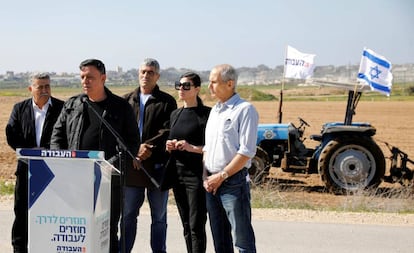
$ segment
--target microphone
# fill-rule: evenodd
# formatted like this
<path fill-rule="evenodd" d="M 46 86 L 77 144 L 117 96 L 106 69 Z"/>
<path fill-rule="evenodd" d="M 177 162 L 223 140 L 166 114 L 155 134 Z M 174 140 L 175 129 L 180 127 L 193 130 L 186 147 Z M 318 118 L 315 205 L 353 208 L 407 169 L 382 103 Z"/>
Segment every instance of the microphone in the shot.
<path fill-rule="evenodd" d="M 113 165 L 118 159 L 118 155 L 116 155 L 112 156 L 109 160 L 108 158 L 107 162 Z"/>

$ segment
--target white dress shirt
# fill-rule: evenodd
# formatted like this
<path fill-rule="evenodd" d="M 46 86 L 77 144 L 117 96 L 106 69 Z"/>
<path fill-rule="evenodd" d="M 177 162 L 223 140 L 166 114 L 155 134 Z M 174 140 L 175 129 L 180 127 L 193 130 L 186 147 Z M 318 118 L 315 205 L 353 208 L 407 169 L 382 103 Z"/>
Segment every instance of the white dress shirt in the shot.
<path fill-rule="evenodd" d="M 36 141 L 37 147 L 40 147 L 40 142 L 42 134 L 43 127 L 46 116 L 47 111 L 49 107 L 50 104 L 51 106 L 51 99 L 49 98 L 48 102 L 40 109 L 35 103 L 33 99 L 32 98 L 32 103 L 34 114 L 35 121 L 36 137 Z"/>
<path fill-rule="evenodd" d="M 225 166 L 234 158 L 237 153 L 251 158 L 255 156 L 256 152 L 257 131 L 259 118 L 258 114 L 253 105 L 243 99 L 237 94 L 236 94 L 224 103 L 217 103 L 211 110 L 206 127 L 205 136 L 205 145 L 203 149 L 205 153 L 204 161 L 206 169 L 211 173 L 216 173 L 222 171 Z M 244 167 L 250 168 L 251 164 L 250 158 Z"/>

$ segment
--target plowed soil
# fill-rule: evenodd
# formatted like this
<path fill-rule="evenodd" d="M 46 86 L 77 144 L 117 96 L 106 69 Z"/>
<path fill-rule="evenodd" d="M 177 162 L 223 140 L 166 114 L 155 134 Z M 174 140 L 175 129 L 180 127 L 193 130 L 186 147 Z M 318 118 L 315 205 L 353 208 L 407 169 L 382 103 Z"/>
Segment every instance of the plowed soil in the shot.
<path fill-rule="evenodd" d="M 408 154 L 411 159 L 414 159 L 414 137 L 412 133 L 414 122 L 414 101 L 360 101 L 357 108 L 353 122 L 370 122 L 377 130 L 375 139 L 383 151 L 385 157 L 389 157 L 391 153 L 385 145 L 386 142 L 399 148 L 403 151 Z M 283 102 L 283 123 L 291 122 L 298 126 L 298 117 L 302 118 L 310 124 L 305 133 L 306 138 L 312 134 L 318 134 L 323 124 L 327 122 L 343 122 L 345 113 L 346 101 L 337 102 L 335 101 L 321 101 L 317 102 Z M 337 201 L 336 196 L 325 192 L 323 185 L 318 175 L 293 175 L 284 173 L 273 167 L 271 176 L 275 178 L 279 183 L 290 185 L 293 190 L 293 194 L 307 199 L 312 198 L 317 203 L 323 205 Z M 14 152 L 7 144 L 6 138 L 4 130 L 14 104 L 26 98 L 27 97 L 4 97 L 0 96 L 0 102 L 2 106 L 0 113 L 0 179 L 13 181 L 16 162 L 16 157 Z M 253 102 L 260 114 L 260 123 L 272 123 L 277 122 L 278 101 L 270 102 Z M 306 146 L 314 148 L 318 143 L 307 138 L 305 142 Z M 379 187 L 393 187 L 386 183 L 382 183 Z M 387 169 L 390 165 L 389 160 L 387 160 Z"/>

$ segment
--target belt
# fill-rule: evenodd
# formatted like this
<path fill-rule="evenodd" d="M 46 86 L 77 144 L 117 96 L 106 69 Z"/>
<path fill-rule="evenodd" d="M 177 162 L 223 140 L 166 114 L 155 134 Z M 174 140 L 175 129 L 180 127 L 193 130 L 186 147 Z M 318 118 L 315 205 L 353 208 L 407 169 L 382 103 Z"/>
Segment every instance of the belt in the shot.
<path fill-rule="evenodd" d="M 233 175 L 235 175 L 239 173 L 247 172 L 248 170 L 248 168 L 244 167 L 236 173 Z M 213 173 L 212 173 L 207 170 L 207 174 L 208 176 L 222 172 L 223 170 Z"/>

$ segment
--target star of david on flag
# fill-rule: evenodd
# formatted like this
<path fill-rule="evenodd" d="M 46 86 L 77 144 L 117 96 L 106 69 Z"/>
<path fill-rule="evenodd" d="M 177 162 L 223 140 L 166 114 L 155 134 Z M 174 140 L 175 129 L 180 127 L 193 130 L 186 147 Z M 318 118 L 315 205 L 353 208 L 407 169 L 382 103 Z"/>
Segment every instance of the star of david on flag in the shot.
<path fill-rule="evenodd" d="M 364 48 L 361 60 L 361 62 L 358 74 L 358 81 L 363 82 L 370 86 L 372 91 L 373 90 L 386 94 L 388 97 L 391 94 L 392 82 L 393 77 L 391 71 L 392 66 L 390 62 L 384 57 L 380 55 L 369 49 Z"/>

